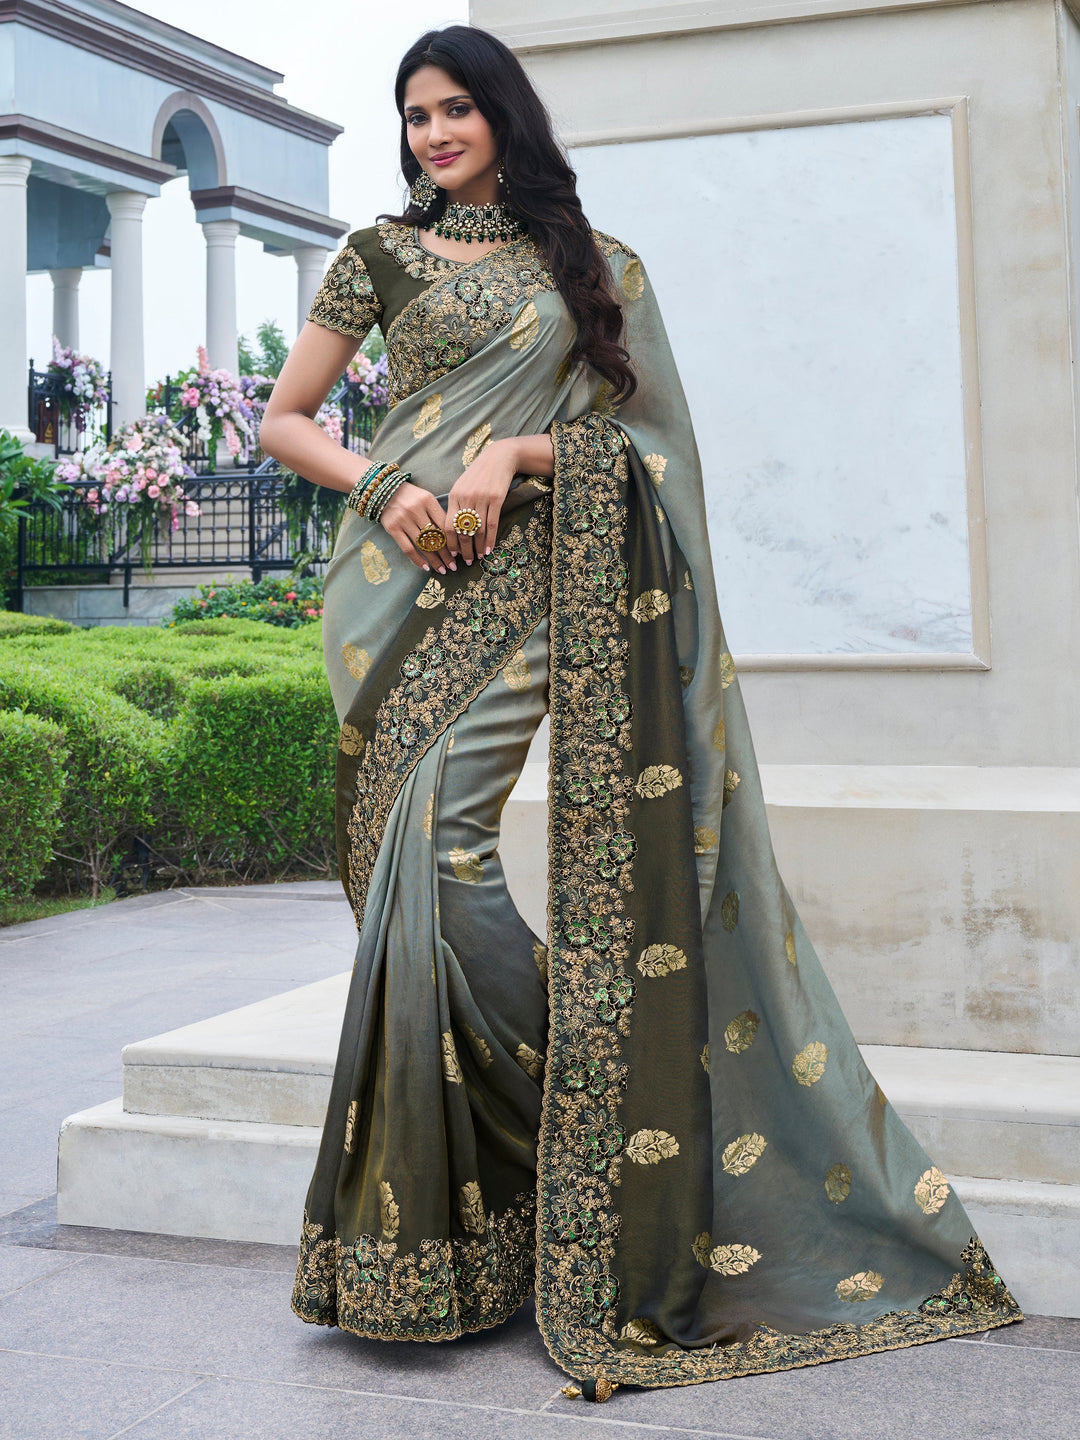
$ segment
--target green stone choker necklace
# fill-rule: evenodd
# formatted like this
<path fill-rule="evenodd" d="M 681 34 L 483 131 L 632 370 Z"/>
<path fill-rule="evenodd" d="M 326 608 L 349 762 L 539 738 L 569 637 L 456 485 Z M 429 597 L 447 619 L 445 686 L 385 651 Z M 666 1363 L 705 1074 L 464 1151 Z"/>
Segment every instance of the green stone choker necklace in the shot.
<path fill-rule="evenodd" d="M 479 205 L 451 202 L 446 205 L 444 213 L 432 226 L 434 234 L 443 238 L 466 242 L 509 241 L 527 233 L 527 227 L 522 217 L 509 206 L 500 202 Z"/>

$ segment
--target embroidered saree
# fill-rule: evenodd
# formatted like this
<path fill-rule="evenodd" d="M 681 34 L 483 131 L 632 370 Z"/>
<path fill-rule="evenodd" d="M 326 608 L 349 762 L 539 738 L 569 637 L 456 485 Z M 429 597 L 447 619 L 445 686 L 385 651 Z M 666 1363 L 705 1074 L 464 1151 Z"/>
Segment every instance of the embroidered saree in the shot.
<path fill-rule="evenodd" d="M 870 1075 L 775 865 L 750 734 L 717 608 L 699 464 L 689 414 L 650 284 L 637 255 L 598 233 L 623 301 L 638 392 L 617 408 L 596 375 L 567 365 L 573 323 L 534 242 L 526 236 L 468 263 L 440 260 L 394 224 L 354 232 L 329 269 L 308 318 L 360 340 L 378 322 L 387 340 L 392 407 L 373 440 L 372 458 L 396 460 L 439 497 L 491 437 L 551 431 L 555 477 L 516 477 L 490 557 L 440 577 L 415 568 L 379 526 L 347 512 L 325 582 L 327 668 L 341 726 L 336 790 L 340 872 L 360 933 L 322 1144 L 306 1204 L 293 1306 L 302 1319 L 384 1339 L 443 1340 L 500 1323 L 535 1289 L 538 1322 L 550 1355 L 596 1399 L 619 1383 L 661 1387 L 801 1366 L 984 1330 L 1023 1318 L 945 1177 L 922 1150 Z M 498 856 L 499 818 L 544 712 L 550 714 L 547 935 L 533 935 L 510 901 Z"/>

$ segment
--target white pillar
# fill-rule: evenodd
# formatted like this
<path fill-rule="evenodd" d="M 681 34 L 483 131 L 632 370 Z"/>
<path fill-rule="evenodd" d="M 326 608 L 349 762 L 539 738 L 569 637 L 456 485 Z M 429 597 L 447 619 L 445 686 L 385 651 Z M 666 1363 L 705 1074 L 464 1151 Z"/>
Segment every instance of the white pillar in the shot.
<path fill-rule="evenodd" d="M 113 419 L 115 428 L 143 416 L 146 408 L 145 394 L 142 244 L 142 215 L 148 196 L 137 192 L 122 190 L 107 193 L 105 198 L 110 212 L 111 305 L 110 361 L 112 373 L 114 406 Z"/>
<path fill-rule="evenodd" d="M 309 245 L 299 247 L 293 252 L 297 268 L 297 333 L 302 328 L 322 280 L 325 271 L 328 252 L 326 247 Z"/>
<path fill-rule="evenodd" d="M 53 286 L 53 323 L 52 332 L 62 345 L 77 349 L 79 344 L 79 287 L 83 272 L 81 267 L 50 269 Z"/>
<path fill-rule="evenodd" d="M 28 157 L 16 155 L 0 156 L 0 428 L 7 429 L 24 445 L 33 441 L 33 435 L 27 426 L 28 401 L 27 308 L 26 302 L 27 246 L 27 182 L 32 162 Z"/>
<path fill-rule="evenodd" d="M 236 240 L 240 231 L 240 222 L 232 220 L 201 221 L 206 245 L 206 329 L 208 358 L 212 368 L 226 369 L 235 375 L 238 371 L 237 320 L 236 307 Z"/>

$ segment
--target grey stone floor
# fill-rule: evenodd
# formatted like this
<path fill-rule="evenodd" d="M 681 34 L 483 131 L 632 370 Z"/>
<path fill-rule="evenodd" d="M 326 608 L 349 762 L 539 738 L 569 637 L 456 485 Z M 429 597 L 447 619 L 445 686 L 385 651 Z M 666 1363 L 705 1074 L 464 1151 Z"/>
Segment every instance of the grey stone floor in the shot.
<path fill-rule="evenodd" d="M 621 1390 L 603 1407 L 562 1397 L 564 1378 L 545 1353 L 529 1307 L 494 1332 L 439 1346 L 380 1344 L 301 1324 L 288 1309 L 295 1253 L 283 1247 L 62 1227 L 55 1220 L 55 1138 L 63 1116 L 119 1094 L 121 1045 L 349 968 L 354 926 L 336 884 L 168 892 L 0 931 L 0 1436 L 5 1440 L 275 1440 L 300 1436 L 307 1440 L 427 1440 L 653 1440 L 666 1435 L 739 1440 L 1032 1437 L 1073 1440 L 1080 1429 L 1080 1320 L 1038 1318 L 981 1336 L 734 1382 L 652 1392 Z"/>

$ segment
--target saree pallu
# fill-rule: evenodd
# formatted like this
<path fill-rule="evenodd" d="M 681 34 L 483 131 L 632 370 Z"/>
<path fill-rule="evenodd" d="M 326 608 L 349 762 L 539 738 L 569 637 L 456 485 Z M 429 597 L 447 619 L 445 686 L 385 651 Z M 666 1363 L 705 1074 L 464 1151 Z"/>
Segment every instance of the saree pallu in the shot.
<path fill-rule="evenodd" d="M 339 857 L 361 933 L 320 1155 L 308 1197 L 293 1304 L 301 1318 L 383 1338 L 441 1340 L 501 1322 L 536 1284 L 538 1322 L 550 1355 L 596 1399 L 620 1383 L 657 1387 L 784 1369 L 977 1331 L 1023 1318 L 946 1179 L 916 1142 L 869 1073 L 775 865 L 749 729 L 716 606 L 701 477 L 689 416 L 648 280 L 636 255 L 600 236 L 624 298 L 638 393 L 615 410 L 601 384 L 563 364 L 573 334 L 562 302 L 521 241 L 480 259 L 426 293 L 422 334 L 405 309 L 388 331 L 388 348 L 438 372 L 397 401 L 372 453 L 400 459 L 435 494 L 443 493 L 489 436 L 551 430 L 556 464 L 552 482 L 524 477 L 510 490 L 493 553 L 473 568 L 425 578 L 374 525 L 349 515 L 326 582 L 327 662 L 342 725 L 337 782 Z M 547 936 L 532 936 L 509 902 L 497 856 L 499 816 L 544 709 L 550 713 Z M 452 297 L 461 287 L 499 298 L 498 323 L 476 316 L 462 343 Z M 445 361 L 448 326 L 461 343 L 451 365 Z"/>

